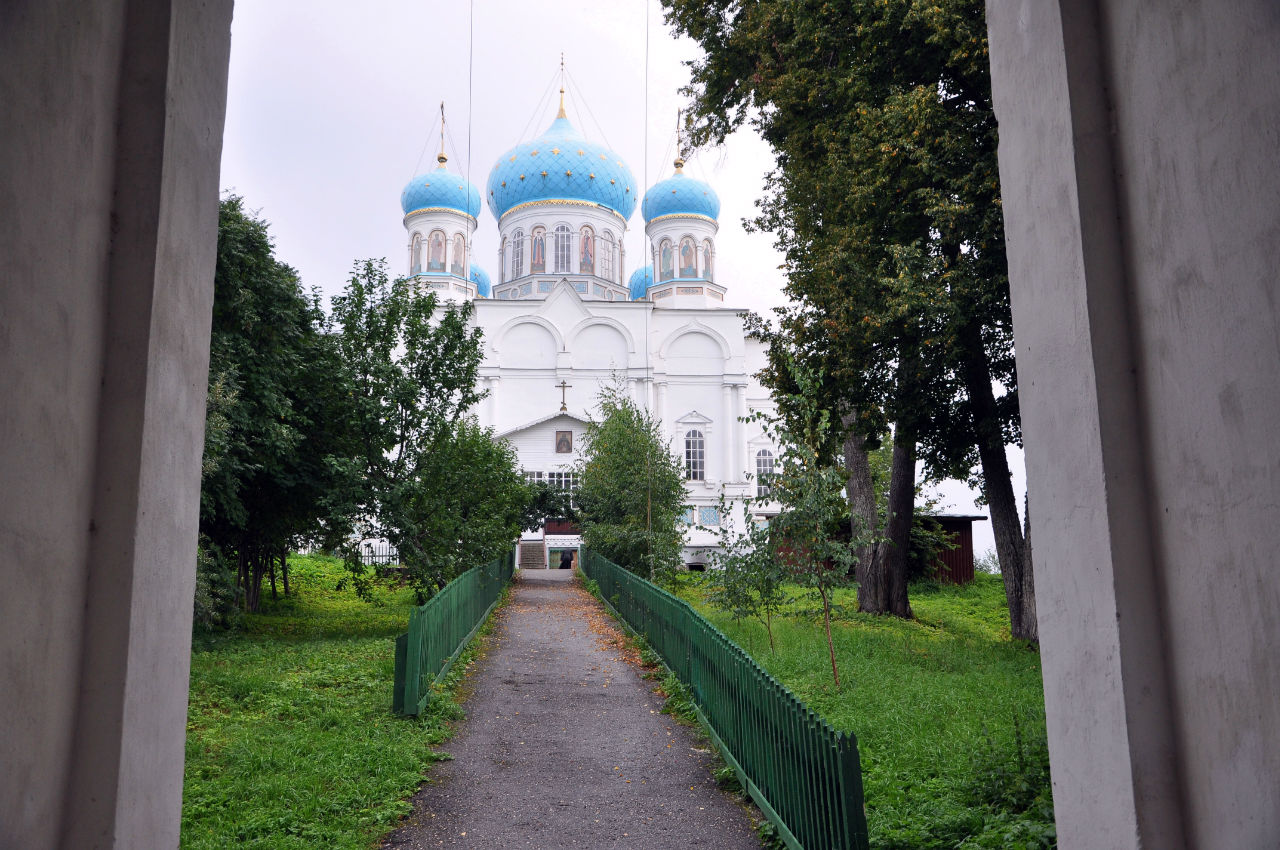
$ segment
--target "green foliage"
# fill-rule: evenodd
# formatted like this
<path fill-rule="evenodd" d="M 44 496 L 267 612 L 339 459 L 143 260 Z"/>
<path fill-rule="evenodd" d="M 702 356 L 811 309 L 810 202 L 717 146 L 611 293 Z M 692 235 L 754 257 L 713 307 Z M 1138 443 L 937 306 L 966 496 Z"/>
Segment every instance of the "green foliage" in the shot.
<path fill-rule="evenodd" d="M 240 622 L 241 612 L 238 603 L 238 578 L 235 567 L 205 536 L 201 535 L 197 551 L 196 588 L 194 600 L 193 628 L 198 631 L 233 628 Z"/>
<path fill-rule="evenodd" d="M 247 610 L 255 610 L 263 576 L 291 545 L 303 538 L 334 538 L 350 526 L 350 516 L 332 501 L 331 494 L 351 488 L 351 460 L 357 450 L 346 373 L 334 338 L 325 332 L 324 317 L 315 295 L 304 295 L 294 270 L 275 259 L 266 223 L 246 211 L 240 197 L 228 196 L 220 205 L 205 452 L 201 497 L 201 529 L 208 539 L 206 567 L 224 558 L 237 566 Z M 206 586 L 216 584 L 216 576 L 205 574 Z"/>
<path fill-rule="evenodd" d="M 789 422 L 764 420 L 766 431 L 779 448 L 779 464 L 771 481 L 771 498 L 783 507 L 770 524 L 769 548 L 789 570 L 793 581 L 817 594 L 822 603 L 833 679 L 838 688 L 839 674 L 830 631 L 830 599 L 832 590 L 848 584 L 856 561 L 855 550 L 872 542 L 872 533 L 854 517 L 847 527 L 854 532 L 849 540 L 840 533 L 850 515 L 845 495 L 846 472 L 825 457 L 825 447 L 829 445 L 833 428 L 829 412 L 803 391 L 820 380 L 798 364 L 791 364 L 800 394 L 788 400 L 796 416 Z M 778 567 L 766 565 L 766 558 L 755 558 L 753 569 L 768 575 Z"/>
<path fill-rule="evenodd" d="M 983 5 L 977 0 L 862 0 L 842 4 L 772 0 L 741 6 L 722 0 L 664 0 L 669 21 L 700 44 L 706 55 L 693 63 L 691 123 L 695 142 L 715 141 L 748 119 L 777 152 L 779 168 L 769 176 L 757 226 L 776 234 L 787 259 L 788 290 L 799 306 L 783 313 L 782 333 L 772 340 L 822 367 L 830 383 L 827 400 L 839 414 L 856 410 L 858 431 L 875 440 L 890 421 L 907 424 L 925 441 L 925 462 L 938 472 L 972 464 L 973 429 L 956 371 L 960 360 L 982 355 L 1003 387 L 1015 388 L 1006 269 Z M 999 415 L 1011 436 L 1016 436 L 1016 402 L 1011 394 Z M 913 367 L 904 375 L 895 368 L 906 361 Z"/>
<path fill-rule="evenodd" d="M 646 411 L 639 408 L 620 387 L 605 387 L 599 398 L 601 419 L 587 425 L 578 467 L 577 513 L 587 547 L 620 565 L 651 580 L 668 578 L 679 565 L 683 536 L 679 522 L 687 498 L 681 467 L 669 450 L 659 423 Z"/>
<path fill-rule="evenodd" d="M 951 850 L 955 848 L 1050 848 L 1054 846 L 1052 801 L 1046 766 L 1043 695 L 1039 656 L 1009 639 L 1010 622 L 999 576 L 981 575 L 965 586 L 916 586 L 911 589 L 915 621 L 857 614 L 853 589 L 834 589 L 832 635 L 845 686 L 837 690 L 832 684 L 820 610 L 798 597 L 774 619 L 776 650 L 767 651 L 763 624 L 716 609 L 708 603 L 709 591 L 693 577 L 683 578 L 677 591 L 834 727 L 858 735 L 872 847 L 896 850 Z"/>
<path fill-rule="evenodd" d="M 779 309 L 776 328 L 758 318 L 751 327 L 769 347 L 763 382 L 784 396 L 778 407 L 785 420 L 794 416 L 785 399 L 796 394 L 785 363 L 796 358 L 824 377 L 810 392 L 843 424 L 822 449 L 829 456 L 839 451 L 839 436 L 862 438 L 873 448 L 892 422 L 906 463 L 916 451 L 929 478 L 966 478 L 981 487 L 990 506 L 1017 637 L 1036 639 L 1030 556 L 1025 552 L 1004 447 L 1021 439 L 1006 256 L 997 162 L 998 129 L 991 96 L 984 3 L 979 0 L 766 0 L 745 4 L 724 0 L 663 0 L 669 22 L 700 45 L 705 55 L 692 63 L 690 128 L 695 143 L 715 142 L 748 120 L 775 151 L 778 168 L 769 174 L 753 227 L 773 233 L 786 258 L 787 291 L 795 305 Z M 894 562 L 889 597 L 898 608 L 897 566 Z M 892 533 L 901 547 L 905 528 L 899 523 Z"/>
<path fill-rule="evenodd" d="M 519 474 L 514 453 L 466 414 L 483 397 L 475 390 L 482 332 L 468 325 L 473 308 L 470 303 L 439 305 L 433 293 L 422 294 L 411 281 L 389 279 L 384 260 L 358 263 L 343 294 L 333 300 L 333 318 L 343 362 L 350 373 L 361 447 L 355 486 L 342 496 L 352 513 L 365 518 L 364 535 L 387 538 L 396 548 L 421 599 L 469 568 L 492 559 L 516 539 L 535 495 Z M 366 587 L 360 561 L 353 550 L 347 560 L 360 588 Z"/>
<path fill-rule="evenodd" d="M 740 517 L 735 517 L 722 493 L 719 503 L 720 516 L 724 518 L 719 528 L 719 547 L 711 556 L 711 570 L 706 574 L 712 603 L 738 619 L 757 617 L 764 623 L 773 647 L 772 618 L 789 599 L 784 589 L 791 573 L 777 552 L 768 522 L 756 521 L 752 514 L 753 509 L 771 501 L 771 496 L 744 499 Z"/>
<path fill-rule="evenodd" d="M 445 756 L 431 749 L 449 736 L 449 723 L 462 715 L 455 698 L 457 681 L 477 650 L 469 649 L 448 684 L 435 693 L 428 714 L 410 721 L 389 712 L 393 636 L 402 628 L 414 600 L 411 590 L 375 587 L 375 606 L 333 589 L 344 573 L 342 562 L 331 558 L 291 556 L 296 594 L 275 603 L 263 599 L 263 613 L 247 616 L 243 633 L 198 638 L 192 660 L 181 843 L 183 848 L 327 848 L 361 850 L 372 846 L 410 810 L 408 801 L 431 763 Z"/>

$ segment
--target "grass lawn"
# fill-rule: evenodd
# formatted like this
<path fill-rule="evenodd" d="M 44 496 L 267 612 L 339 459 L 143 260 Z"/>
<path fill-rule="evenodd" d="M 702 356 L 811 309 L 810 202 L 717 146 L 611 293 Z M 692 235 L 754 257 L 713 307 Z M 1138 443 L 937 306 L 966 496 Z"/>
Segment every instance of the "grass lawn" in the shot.
<path fill-rule="evenodd" d="M 999 576 L 980 575 L 968 586 L 913 585 L 910 598 L 916 621 L 857 614 L 854 590 L 837 591 L 839 615 L 833 623 L 833 637 L 842 686 L 838 691 L 833 684 L 819 602 L 805 600 L 791 604 L 785 616 L 773 620 L 776 651 L 771 651 L 764 627 L 757 621 L 739 622 L 708 606 L 697 574 L 682 579 L 680 593 L 834 727 L 856 733 L 860 747 L 871 844 L 876 849 L 1038 848 L 1055 846 L 1045 743 L 1043 694 L 1038 653 L 1009 640 L 1009 621 Z"/>
<path fill-rule="evenodd" d="M 343 569 L 334 558 L 293 556 L 290 560 L 291 598 L 272 603 L 266 590 L 263 614 L 247 616 L 240 633 L 197 638 L 193 647 L 183 803 L 181 846 L 185 848 L 370 848 L 411 808 L 408 802 L 435 756 L 430 746 L 448 738 L 448 723 L 462 715 L 452 694 L 469 660 L 457 664 L 426 715 L 412 720 L 391 715 L 394 636 L 405 629 L 414 599 L 410 590 L 378 589 L 375 604 L 359 601 L 350 590 L 335 590 Z"/>

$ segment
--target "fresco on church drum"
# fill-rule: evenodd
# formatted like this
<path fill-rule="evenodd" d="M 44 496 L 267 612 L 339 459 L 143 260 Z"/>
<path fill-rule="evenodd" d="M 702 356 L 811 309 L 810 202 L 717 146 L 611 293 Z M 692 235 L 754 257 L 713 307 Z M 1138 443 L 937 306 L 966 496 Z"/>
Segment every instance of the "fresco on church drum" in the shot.
<path fill-rule="evenodd" d="M 680 277 L 692 278 L 697 277 L 697 251 L 693 239 L 687 237 L 681 240 L 680 249 Z"/>
<path fill-rule="evenodd" d="M 532 231 L 531 244 L 531 272 L 545 272 L 545 230 L 540 227 Z"/>
<path fill-rule="evenodd" d="M 445 265 L 445 257 L 444 234 L 439 232 L 433 232 L 430 237 L 430 245 L 428 265 L 428 271 L 444 271 Z"/>
<path fill-rule="evenodd" d="M 590 228 L 583 228 L 581 236 L 580 273 L 594 273 L 594 235 Z"/>
<path fill-rule="evenodd" d="M 465 241 L 462 234 L 456 234 L 453 243 L 451 262 L 451 273 L 458 275 L 463 275 L 465 270 Z"/>
<path fill-rule="evenodd" d="M 712 246 L 709 240 L 703 242 L 703 267 L 704 271 L 703 276 L 709 280 L 713 280 Z"/>
<path fill-rule="evenodd" d="M 673 271 L 673 255 L 671 243 L 665 240 L 661 243 L 660 256 L 660 281 L 670 280 L 674 276 Z"/>

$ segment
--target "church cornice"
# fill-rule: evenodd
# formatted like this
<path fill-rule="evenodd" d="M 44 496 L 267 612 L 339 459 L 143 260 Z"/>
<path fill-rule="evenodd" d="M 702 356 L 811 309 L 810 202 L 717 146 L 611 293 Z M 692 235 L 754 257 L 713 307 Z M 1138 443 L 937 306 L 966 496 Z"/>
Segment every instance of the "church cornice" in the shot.
<path fill-rule="evenodd" d="M 434 213 L 450 213 L 460 217 L 468 219 L 473 223 L 478 223 L 477 219 L 466 212 L 452 208 L 446 207 L 426 207 L 413 210 L 405 214 L 403 222 L 407 227 L 409 219 L 418 215 Z"/>
<path fill-rule="evenodd" d="M 527 201 L 510 208 L 504 213 L 499 221 L 500 226 L 505 219 L 512 214 L 523 209 L 540 206 L 573 206 L 584 207 L 602 211 L 612 216 L 625 228 L 626 222 L 616 211 L 595 202 L 572 199 L 541 199 L 543 200 Z"/>
<path fill-rule="evenodd" d="M 672 213 L 661 215 L 649 220 L 648 225 L 652 225 L 664 221 L 674 219 L 689 219 L 705 221 L 718 226 L 717 220 L 705 215 L 690 213 Z"/>

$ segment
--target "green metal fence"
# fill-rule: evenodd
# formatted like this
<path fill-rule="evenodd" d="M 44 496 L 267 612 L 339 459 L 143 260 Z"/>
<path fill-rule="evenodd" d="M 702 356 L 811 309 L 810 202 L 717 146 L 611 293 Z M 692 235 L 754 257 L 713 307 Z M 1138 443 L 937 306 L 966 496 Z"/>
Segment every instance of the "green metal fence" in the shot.
<path fill-rule="evenodd" d="M 445 674 L 495 606 L 514 569 L 514 551 L 486 565 L 471 569 L 454 579 L 426 603 L 411 611 L 408 632 L 396 638 L 393 708 L 397 713 L 418 715 L 426 708 L 432 685 L 437 677 Z"/>
<path fill-rule="evenodd" d="M 595 553 L 587 552 L 581 562 L 584 573 L 598 583 L 602 597 L 627 624 L 640 634 L 691 691 L 697 711 L 727 762 L 735 769 L 742 783 L 791 848 L 835 848 L 863 850 L 868 847 L 859 756 L 855 736 L 835 730 L 765 671 L 739 647 L 682 600 Z"/>

